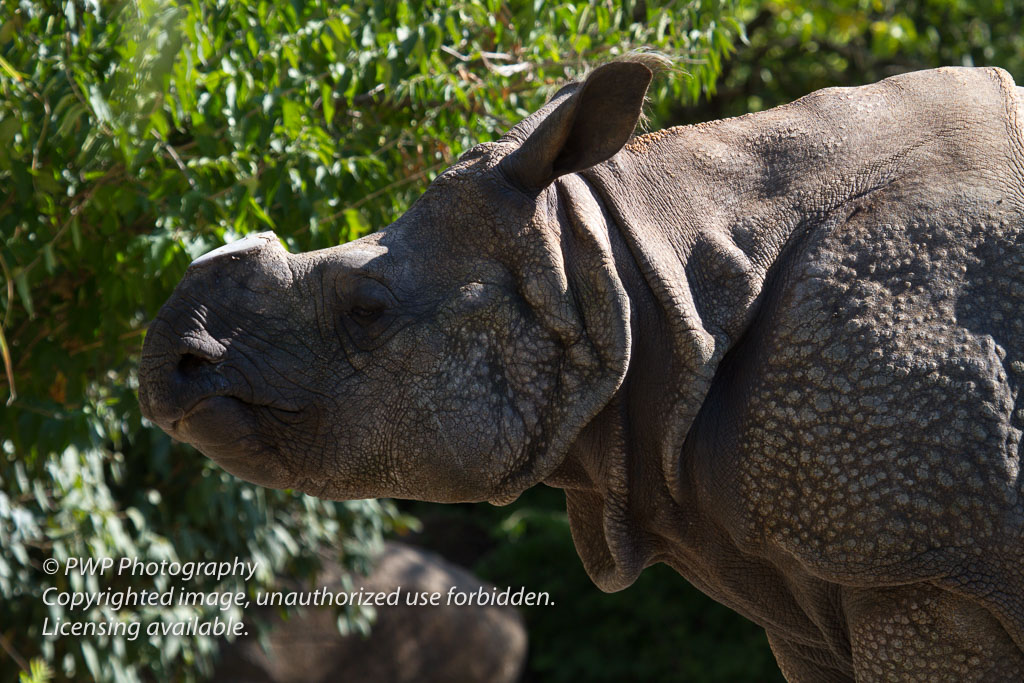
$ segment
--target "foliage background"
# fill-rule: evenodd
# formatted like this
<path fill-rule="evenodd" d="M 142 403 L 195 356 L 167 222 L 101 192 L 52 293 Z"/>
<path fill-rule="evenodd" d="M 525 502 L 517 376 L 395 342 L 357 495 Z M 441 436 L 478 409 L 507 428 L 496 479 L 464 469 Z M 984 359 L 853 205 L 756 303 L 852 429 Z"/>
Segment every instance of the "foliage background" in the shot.
<path fill-rule="evenodd" d="M 205 639 L 43 639 L 42 618 L 67 616 L 38 599 L 48 585 L 78 587 L 74 580 L 43 575 L 39 564 L 48 557 L 127 555 L 148 559 L 223 559 L 238 555 L 263 561 L 255 591 L 279 574 L 310 575 L 318 547 L 335 546 L 349 566 L 362 567 L 382 532 L 407 530 L 410 520 L 389 502 L 330 503 L 240 483 L 143 422 L 137 410 L 134 369 L 145 328 L 194 256 L 252 230 L 275 229 L 293 251 L 319 248 L 354 238 L 393 220 L 437 173 L 475 142 L 493 139 L 590 65 L 644 45 L 674 56 L 682 68 L 659 81 L 652 95 L 652 128 L 771 107 L 822 86 L 864 83 L 901 71 L 944 64 L 998 64 L 1024 81 L 1024 10 L 1011 0 L 857 0 L 813 1 L 693 0 L 689 2 L 500 0 L 309 2 L 278 0 L 134 0 L 126 2 L 21 0 L 0 2 L 0 350 L 5 371 L 0 390 L 0 453 L 0 674 L 7 679 L 35 658 L 45 659 L 62 678 L 120 680 L 200 678 L 210 671 L 215 644 Z M 690 672 L 696 680 L 764 680 L 775 674 L 760 632 L 656 570 L 621 596 L 604 596 L 588 585 L 572 552 L 559 499 L 545 491 L 507 509 L 415 508 L 418 514 L 473 517 L 476 530 L 493 541 L 473 559 L 494 582 L 552 586 L 565 599 L 558 613 L 531 613 L 531 676 L 539 680 L 617 680 L 643 649 L 647 680 Z M 341 628 L 366 628 L 364 614 L 341 615 Z M 120 612 L 119 618 L 151 621 L 167 614 Z M 541 558 L 557 558 L 557 571 L 543 567 Z"/>

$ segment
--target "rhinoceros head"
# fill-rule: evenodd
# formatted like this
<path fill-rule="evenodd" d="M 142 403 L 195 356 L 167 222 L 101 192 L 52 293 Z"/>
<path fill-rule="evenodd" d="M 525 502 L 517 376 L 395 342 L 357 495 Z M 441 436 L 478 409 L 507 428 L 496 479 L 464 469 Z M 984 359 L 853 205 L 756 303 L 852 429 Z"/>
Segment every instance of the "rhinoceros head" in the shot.
<path fill-rule="evenodd" d="M 612 262 L 606 216 L 586 182 L 571 174 L 609 159 L 629 140 L 639 116 L 652 72 L 639 62 L 615 62 L 596 69 L 584 82 L 565 87 L 544 107 L 497 142 L 476 147 L 439 177 L 403 217 L 375 234 L 335 248 L 291 255 L 272 232 L 251 236 L 197 258 L 149 328 L 141 359 L 139 396 L 143 414 L 177 439 L 190 443 L 238 477 L 266 486 L 298 489 L 323 497 L 341 499 L 390 496 L 439 501 L 508 501 L 555 470 L 579 432 L 610 399 L 623 381 L 629 354 L 629 304 Z"/>

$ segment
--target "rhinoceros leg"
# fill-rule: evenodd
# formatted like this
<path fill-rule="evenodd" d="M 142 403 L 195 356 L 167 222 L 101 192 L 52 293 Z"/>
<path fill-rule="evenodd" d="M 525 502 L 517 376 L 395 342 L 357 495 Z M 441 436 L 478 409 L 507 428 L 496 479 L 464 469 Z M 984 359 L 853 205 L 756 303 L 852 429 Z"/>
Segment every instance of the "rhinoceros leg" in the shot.
<path fill-rule="evenodd" d="M 928 584 L 915 584 L 884 589 L 844 589 L 844 603 L 857 681 L 1014 681 L 1024 680 L 1024 655 L 994 615 L 979 603 Z"/>

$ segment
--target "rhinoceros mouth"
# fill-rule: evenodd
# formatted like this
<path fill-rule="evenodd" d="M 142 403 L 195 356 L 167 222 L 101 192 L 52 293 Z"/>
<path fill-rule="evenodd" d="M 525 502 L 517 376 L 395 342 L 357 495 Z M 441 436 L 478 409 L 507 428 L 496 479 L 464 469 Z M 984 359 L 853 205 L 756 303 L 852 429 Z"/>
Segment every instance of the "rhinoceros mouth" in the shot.
<path fill-rule="evenodd" d="M 178 419 L 171 424 L 170 434 L 175 439 L 191 444 L 227 471 L 247 481 L 270 488 L 288 488 L 294 485 L 294 477 L 285 465 L 280 453 L 274 445 L 272 435 L 267 434 L 263 421 L 258 419 L 257 410 L 272 410 L 276 413 L 297 415 L 298 411 L 254 405 L 233 396 L 216 395 L 200 398 Z"/>

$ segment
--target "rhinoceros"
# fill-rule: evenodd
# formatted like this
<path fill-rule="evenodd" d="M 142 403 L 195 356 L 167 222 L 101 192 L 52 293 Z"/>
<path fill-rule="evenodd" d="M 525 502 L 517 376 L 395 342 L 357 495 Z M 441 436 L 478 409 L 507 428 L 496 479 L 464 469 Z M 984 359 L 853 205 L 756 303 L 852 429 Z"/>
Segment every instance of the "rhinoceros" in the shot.
<path fill-rule="evenodd" d="M 538 482 L 563 489 L 577 551 L 594 583 L 606 592 L 624 589 L 651 564 L 665 562 L 703 591 L 764 627 L 783 674 L 794 681 L 897 680 L 1021 680 L 1024 676 L 1024 512 L 1020 474 L 1024 367 L 1024 91 L 1000 68 L 943 68 L 900 75 L 863 87 L 826 89 L 761 113 L 634 136 L 652 73 L 642 59 L 600 65 L 498 139 L 469 149 L 393 224 L 349 244 L 307 253 L 289 254 L 272 232 L 247 237 L 196 259 L 148 330 L 140 363 L 140 404 L 147 418 L 245 480 L 333 499 L 378 497 L 507 503 Z"/>

